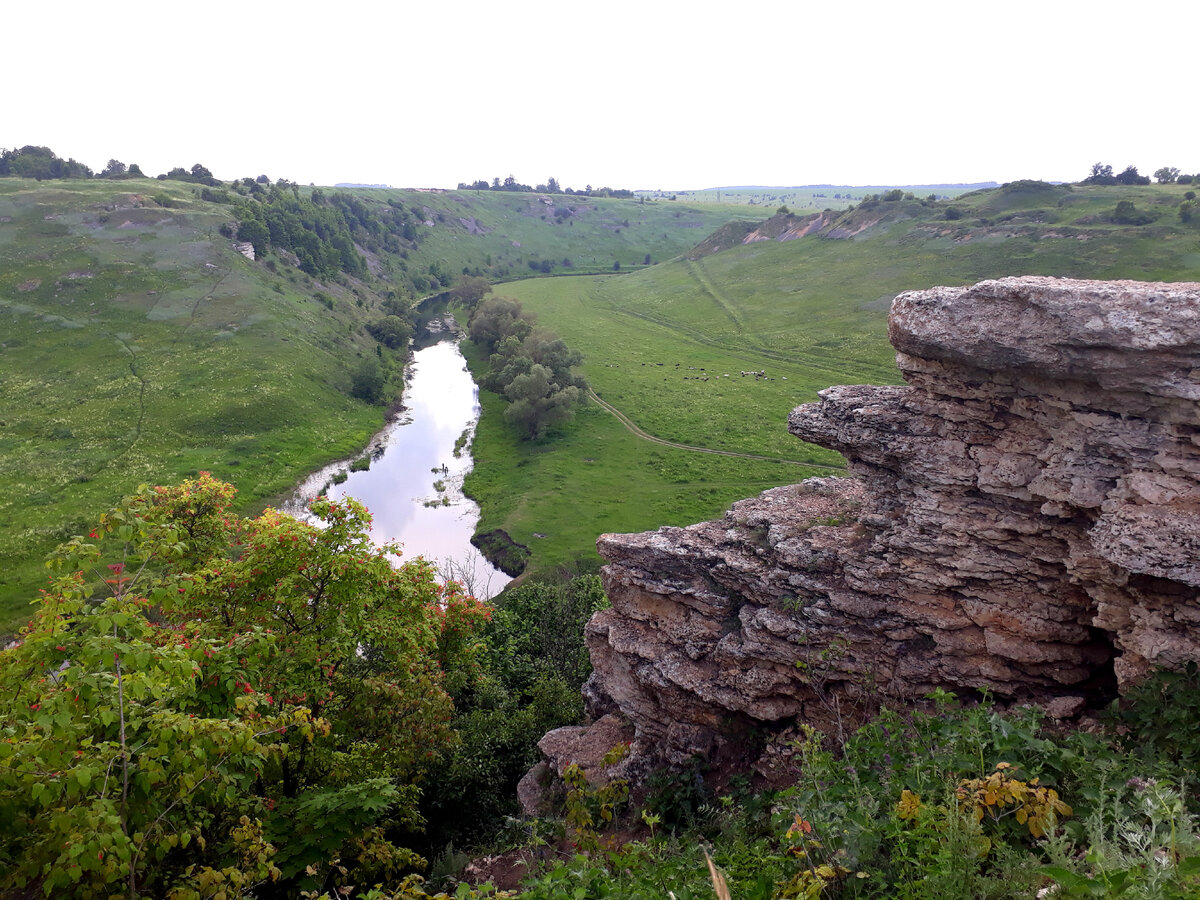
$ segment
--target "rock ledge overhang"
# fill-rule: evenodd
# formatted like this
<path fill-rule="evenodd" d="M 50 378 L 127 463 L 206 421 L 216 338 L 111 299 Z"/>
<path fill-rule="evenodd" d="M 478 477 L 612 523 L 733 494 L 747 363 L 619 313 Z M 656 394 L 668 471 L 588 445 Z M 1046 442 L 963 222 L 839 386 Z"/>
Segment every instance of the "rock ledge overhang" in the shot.
<path fill-rule="evenodd" d="M 1076 707 L 1144 676 L 1154 666 L 1177 668 L 1200 654 L 1200 284 L 1097 282 L 1025 277 L 901 294 L 892 306 L 888 331 L 906 386 L 830 388 L 789 416 L 788 429 L 799 438 L 843 452 L 853 478 L 814 479 L 739 502 L 719 521 L 637 535 L 604 535 L 598 541 L 611 608 L 594 616 L 587 632 L 595 673 L 585 693 L 595 713 L 617 711 L 633 725 L 635 754 L 671 761 L 717 751 L 749 725 L 799 718 L 827 722 L 832 701 L 857 690 L 915 698 L 934 688 L 987 690 L 1001 698 Z"/>

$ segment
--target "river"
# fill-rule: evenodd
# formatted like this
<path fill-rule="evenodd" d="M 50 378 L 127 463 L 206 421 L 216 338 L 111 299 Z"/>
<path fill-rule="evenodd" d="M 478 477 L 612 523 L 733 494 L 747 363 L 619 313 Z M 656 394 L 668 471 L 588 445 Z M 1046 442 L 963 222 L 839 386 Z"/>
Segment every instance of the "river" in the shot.
<path fill-rule="evenodd" d="M 494 596 L 512 579 L 494 567 L 469 542 L 479 518 L 479 507 L 462 493 L 462 479 L 471 468 L 470 443 L 480 412 L 478 392 L 456 343 L 444 341 L 415 352 L 409 366 L 401 416 L 375 436 L 363 456 L 371 458 L 368 470 L 351 471 L 355 460 L 336 462 L 312 474 L 301 484 L 285 511 L 301 515 L 308 500 L 323 492 L 332 499 L 350 496 L 362 502 L 373 515 L 372 539 L 377 543 L 397 542 L 403 545 L 403 558 L 422 556 L 437 565 L 441 573 L 458 579 L 481 600 Z M 455 446 L 466 434 L 466 439 L 455 457 Z"/>

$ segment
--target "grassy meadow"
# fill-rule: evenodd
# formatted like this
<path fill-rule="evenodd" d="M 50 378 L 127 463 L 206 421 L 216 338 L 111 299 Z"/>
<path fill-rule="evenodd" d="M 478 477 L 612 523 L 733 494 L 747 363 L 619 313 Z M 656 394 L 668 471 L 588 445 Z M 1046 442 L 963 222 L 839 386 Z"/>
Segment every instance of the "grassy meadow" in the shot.
<path fill-rule="evenodd" d="M 502 528 L 533 551 L 533 570 L 546 572 L 558 569 L 587 572 L 600 564 L 594 546 L 597 535 L 607 531 L 646 530 L 665 524 L 684 525 L 703 520 L 749 494 L 828 471 L 800 464 L 805 454 L 791 452 L 795 462 L 756 460 L 702 454 L 651 443 L 633 435 L 613 416 L 594 403 L 580 408 L 574 421 L 557 435 L 536 442 L 524 441 L 502 421 L 503 399 L 481 390 L 483 413 L 473 444 L 474 468 L 467 477 L 466 490 L 482 507 L 481 532 Z M 469 344 L 464 346 L 476 373 L 480 363 Z M 837 454 L 827 454 L 835 465 Z"/>
<path fill-rule="evenodd" d="M 786 432 L 787 412 L 831 384 L 894 383 L 900 379 L 885 332 L 890 301 L 899 291 L 1021 274 L 1173 281 L 1200 279 L 1200 229 L 1180 223 L 1176 211 L 1185 189 L 1181 186 L 1117 187 L 1025 186 L 974 192 L 947 203 L 900 201 L 853 209 L 826 229 L 858 234 L 842 239 L 819 236 L 748 244 L 693 260 L 684 258 L 627 275 L 527 280 L 498 286 L 496 292 L 514 297 L 585 357 L 582 371 L 597 394 L 654 437 L 694 446 L 784 458 L 796 464 L 841 465 L 838 454 L 802 444 Z M 670 449 L 632 437 L 613 416 L 592 404 L 557 436 L 532 445 L 521 443 L 499 423 L 500 400 L 485 396 L 483 421 L 475 443 L 476 469 L 467 484 L 484 509 L 482 529 L 503 528 L 533 550 L 534 570 L 574 559 L 595 561 L 594 538 L 605 531 L 637 531 L 713 518 L 736 499 L 822 471 L 796 465 L 754 462 Z M 1114 225 L 1105 218 L 1123 198 L 1159 216 L 1153 224 L 1136 227 Z"/>
<path fill-rule="evenodd" d="M 692 204 L 731 204 L 758 207 L 765 215 L 784 205 L 797 212 L 808 212 L 828 209 L 841 210 L 861 201 L 869 195 L 884 192 L 892 188 L 884 186 L 808 185 L 791 187 L 767 186 L 736 186 L 680 191 L 641 191 L 640 195 L 656 200 L 674 197 L 676 201 Z M 903 189 L 920 197 L 935 195 L 940 199 L 953 198 L 984 185 L 935 184 L 907 186 Z"/>
<path fill-rule="evenodd" d="M 584 373 L 598 394 L 646 432 L 665 441 L 771 459 L 724 457 L 649 443 L 594 404 L 553 439 L 524 444 L 500 424 L 500 398 L 486 396 L 470 489 L 483 505 L 482 530 L 501 528 L 534 550 L 534 569 L 594 563 L 597 534 L 687 523 L 718 515 L 730 501 L 840 465 L 837 454 L 795 442 L 785 431 L 786 412 L 831 383 L 887 383 L 898 379 L 884 329 L 888 303 L 898 290 L 1024 273 L 1172 281 L 1200 277 L 1200 231 L 1178 221 L 1183 186 L 1091 187 L 1018 184 L 941 201 L 866 202 L 837 216 L 820 234 L 785 243 L 762 241 L 703 256 L 691 249 L 731 218 L 754 219 L 773 209 L 723 204 L 480 191 L 351 190 L 364 204 L 406 209 L 414 228 L 397 251 L 362 245 L 370 274 L 315 281 L 286 252 L 249 262 L 218 231 L 234 218 L 231 204 L 201 200 L 199 185 L 151 179 L 38 182 L 5 177 L 0 191 L 0 635 L 18 626 L 45 575 L 40 562 L 56 542 L 88 528 L 97 514 L 141 482 L 170 483 L 206 469 L 238 486 L 245 510 L 280 496 L 316 465 L 355 453 L 382 421 L 382 409 L 349 397 L 351 371 L 365 358 L 380 357 L 399 389 L 399 357 L 381 349 L 362 326 L 382 314 L 384 297 L 416 300 L 421 283 L 434 293 L 465 272 L 484 274 L 585 354 Z M 1120 199 L 1155 218 L 1142 227 L 1113 224 L 1111 214 Z"/>
<path fill-rule="evenodd" d="M 216 233 L 229 216 L 223 207 L 194 200 L 190 186 L 159 182 L 62 182 L 52 187 L 6 178 L 0 181 L 0 371 L 4 386 L 0 414 L 0 634 L 19 625 L 45 576 L 42 560 L 58 541 L 90 529 L 97 515 L 140 483 L 170 483 L 205 469 L 239 486 L 244 504 L 257 505 L 289 489 L 306 469 L 357 450 L 381 422 L 380 410 L 347 396 L 348 370 L 358 354 L 374 352 L 374 342 L 362 332 L 356 294 L 341 285 L 319 285 L 335 301 L 332 311 L 313 298 L 317 286 L 296 270 L 251 263 Z"/>
<path fill-rule="evenodd" d="M 624 270 L 671 259 L 699 242 L 730 219 L 759 219 L 757 211 L 738 204 L 704 204 L 505 191 L 436 191 L 353 189 L 349 192 L 369 203 L 402 203 L 416 214 L 419 221 L 416 250 L 410 252 L 407 259 L 383 260 L 381 268 L 419 270 L 431 264 L 455 276 L 465 270 L 498 281 L 534 275 L 531 263 L 551 262 L 557 275 L 612 270 L 615 262 Z"/>
<path fill-rule="evenodd" d="M 46 181 L 0 178 L 0 628 L 0 636 L 19 627 L 46 574 L 41 562 L 58 541 L 89 530 L 97 515 L 141 483 L 172 483 L 205 469 L 238 486 L 245 510 L 276 499 L 323 462 L 353 455 L 382 424 L 383 409 L 349 397 L 351 373 L 363 358 L 381 357 L 399 390 L 400 357 L 380 349 L 362 326 L 382 314 L 382 298 L 409 289 L 405 273 L 440 273 L 447 280 L 474 266 L 494 278 L 530 273 L 529 260 L 573 258 L 579 268 L 611 271 L 614 260 L 628 267 L 678 255 L 731 217 L 726 208 L 607 199 L 490 192 L 435 192 L 357 189 L 351 192 L 369 205 L 405 205 L 420 221 L 400 254 L 363 247 L 371 272 L 364 281 L 342 276 L 321 283 L 298 269 L 292 256 L 273 252 L 256 262 L 246 260 L 218 230 L 234 218 L 229 203 L 203 201 L 199 185 L 158 179 Z"/>

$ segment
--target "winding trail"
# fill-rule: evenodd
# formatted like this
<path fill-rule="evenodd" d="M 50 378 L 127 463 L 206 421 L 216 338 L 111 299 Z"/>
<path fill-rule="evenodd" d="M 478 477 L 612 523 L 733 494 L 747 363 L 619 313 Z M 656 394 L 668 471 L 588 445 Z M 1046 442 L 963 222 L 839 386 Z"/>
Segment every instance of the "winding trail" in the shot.
<path fill-rule="evenodd" d="M 732 302 L 720 292 L 717 287 L 708 276 L 701 262 L 685 258 L 684 263 L 686 270 L 700 288 L 701 292 L 711 298 L 733 324 L 739 336 L 747 340 L 758 350 L 763 350 L 763 343 L 759 335 L 745 323 L 740 312 Z"/>
<path fill-rule="evenodd" d="M 128 445 L 109 461 L 106 465 L 109 465 L 127 455 L 141 438 L 146 414 L 146 406 L 145 397 L 148 385 L 148 381 L 144 374 L 138 369 L 138 357 L 134 350 L 126 339 L 114 333 L 113 337 L 130 356 L 129 369 L 140 385 L 138 396 L 138 417 L 134 429 L 134 434 Z"/>
<path fill-rule="evenodd" d="M 185 337 L 197 320 L 199 308 L 204 301 L 211 300 L 224 281 L 232 274 L 232 267 L 227 267 L 207 292 L 196 299 L 190 311 L 189 320 L 183 328 L 173 339 L 171 345 L 175 346 Z"/>
<path fill-rule="evenodd" d="M 601 399 L 592 389 L 588 388 L 587 393 L 588 397 L 617 418 L 628 431 L 643 440 L 681 450 L 754 460 L 780 463 L 841 473 L 845 473 L 845 467 L 805 462 L 784 458 L 760 455 L 688 445 L 659 438 L 644 431 L 618 409 Z"/>

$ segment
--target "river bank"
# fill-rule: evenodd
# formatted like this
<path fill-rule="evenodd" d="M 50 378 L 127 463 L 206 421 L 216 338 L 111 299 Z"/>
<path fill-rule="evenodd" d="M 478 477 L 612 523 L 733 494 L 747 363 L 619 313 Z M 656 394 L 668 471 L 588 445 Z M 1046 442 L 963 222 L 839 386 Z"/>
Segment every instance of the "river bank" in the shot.
<path fill-rule="evenodd" d="M 422 556 L 437 566 L 442 577 L 462 581 L 470 592 L 483 600 L 496 595 L 511 579 L 486 559 L 470 542 L 480 516 L 478 505 L 462 493 L 462 481 L 472 467 L 471 443 L 479 417 L 478 391 L 457 344 L 448 339 L 416 351 L 406 371 L 406 386 L 399 415 L 372 438 L 361 455 L 329 464 L 306 477 L 283 509 L 302 516 L 308 501 L 322 493 L 332 499 L 350 496 L 362 502 L 373 515 L 372 538 L 379 544 L 394 542 L 402 545 L 404 558 Z"/>

